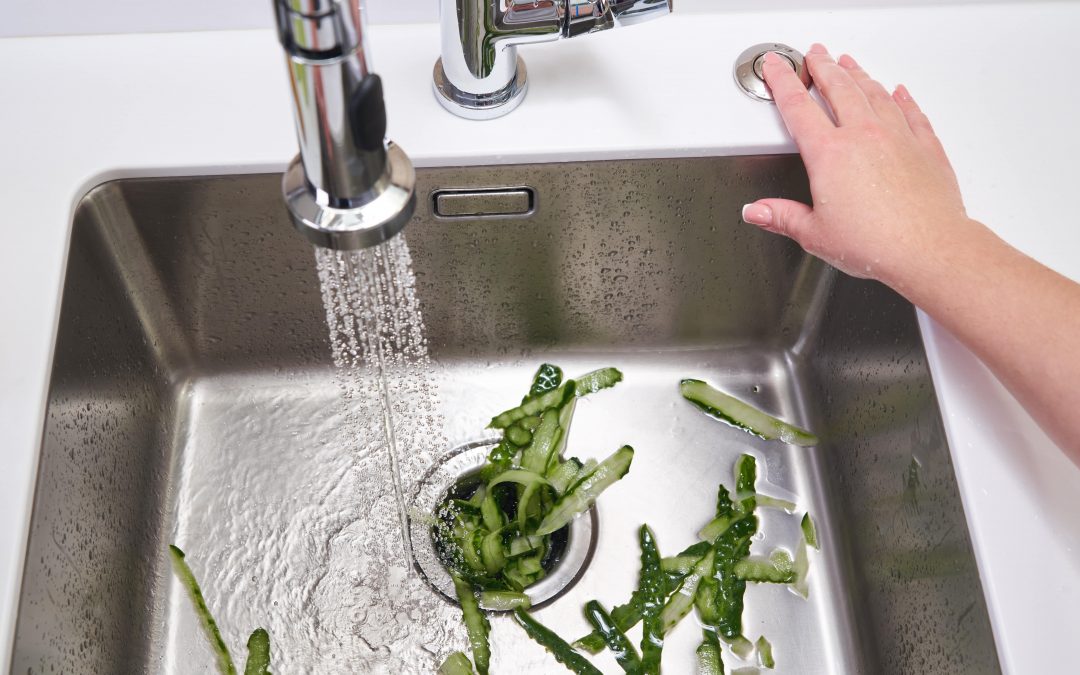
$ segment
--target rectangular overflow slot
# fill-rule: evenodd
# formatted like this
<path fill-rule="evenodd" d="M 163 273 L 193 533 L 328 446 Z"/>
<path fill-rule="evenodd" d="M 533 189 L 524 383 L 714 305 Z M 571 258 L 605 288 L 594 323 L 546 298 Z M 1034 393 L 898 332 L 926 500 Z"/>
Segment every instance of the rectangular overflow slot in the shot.
<path fill-rule="evenodd" d="M 525 186 L 517 187 L 452 189 L 439 189 L 432 192 L 432 211 L 437 218 L 490 218 L 525 217 L 534 214 L 536 207 L 536 194 L 533 188 Z"/>

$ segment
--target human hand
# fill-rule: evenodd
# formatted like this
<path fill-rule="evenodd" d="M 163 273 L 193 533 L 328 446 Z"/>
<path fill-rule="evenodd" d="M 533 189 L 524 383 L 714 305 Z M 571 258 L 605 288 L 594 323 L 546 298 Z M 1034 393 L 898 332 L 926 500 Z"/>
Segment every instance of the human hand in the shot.
<path fill-rule="evenodd" d="M 848 55 L 835 62 L 823 46 L 815 44 L 805 58 L 814 81 L 833 112 L 832 118 L 812 97 L 786 61 L 773 53 L 766 54 L 763 71 L 786 126 L 800 150 L 810 181 L 814 207 L 787 199 L 763 199 L 743 207 L 743 219 L 766 230 L 789 236 L 808 251 L 853 276 L 877 279 L 894 286 L 904 286 L 903 270 L 945 243 L 948 233 L 963 229 L 968 222 L 956 178 L 942 147 L 929 122 L 903 85 L 890 94 Z"/>

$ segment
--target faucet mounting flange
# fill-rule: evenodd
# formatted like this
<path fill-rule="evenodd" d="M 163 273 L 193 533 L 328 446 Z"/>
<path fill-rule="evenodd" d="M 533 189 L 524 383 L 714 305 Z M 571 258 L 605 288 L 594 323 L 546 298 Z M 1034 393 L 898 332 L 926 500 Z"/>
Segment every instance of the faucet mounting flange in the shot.
<path fill-rule="evenodd" d="M 444 108 L 456 115 L 475 120 L 484 120 L 493 119 L 507 114 L 517 108 L 523 101 L 528 89 L 527 71 L 523 59 L 516 57 L 516 72 L 512 80 L 503 89 L 490 93 L 470 93 L 455 86 L 446 75 L 441 57 L 435 64 L 433 75 L 433 84 L 437 99 Z"/>

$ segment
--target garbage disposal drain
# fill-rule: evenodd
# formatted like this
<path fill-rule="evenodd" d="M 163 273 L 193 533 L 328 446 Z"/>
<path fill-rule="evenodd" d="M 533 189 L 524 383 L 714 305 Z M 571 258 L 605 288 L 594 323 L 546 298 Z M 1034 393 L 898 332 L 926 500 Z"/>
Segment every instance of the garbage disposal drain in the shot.
<path fill-rule="evenodd" d="M 409 522 L 417 568 L 429 585 L 448 600 L 457 603 L 453 582 L 440 557 L 436 545 L 433 524 L 436 509 L 447 496 L 466 498 L 479 484 L 479 471 L 484 465 L 491 449 L 498 443 L 498 439 L 487 439 L 460 446 L 452 450 L 431 468 L 421 481 L 414 496 Z M 552 535 L 552 548 L 544 560 L 546 576 L 526 589 L 534 608 L 549 603 L 564 593 L 580 578 L 591 559 L 595 548 L 598 529 L 598 519 L 595 506 Z"/>

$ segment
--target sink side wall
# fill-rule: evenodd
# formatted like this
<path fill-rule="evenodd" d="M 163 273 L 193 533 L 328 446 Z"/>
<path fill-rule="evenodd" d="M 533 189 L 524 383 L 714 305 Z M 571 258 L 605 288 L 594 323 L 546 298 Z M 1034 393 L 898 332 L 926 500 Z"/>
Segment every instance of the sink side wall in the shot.
<path fill-rule="evenodd" d="M 101 208 L 122 208 L 122 198 L 115 186 L 104 186 L 89 195 L 75 217 L 50 392 L 16 632 L 12 672 L 143 672 L 162 637 L 152 609 L 162 601 L 154 592 L 163 574 L 163 531 L 169 517 L 168 484 L 172 466 L 169 458 L 178 410 L 176 393 L 184 387 L 159 359 L 161 355 L 145 334 L 123 270 L 116 266 L 109 228 L 115 224 L 100 221 Z"/>
<path fill-rule="evenodd" d="M 821 326 L 812 351 L 792 363 L 805 373 L 806 399 L 821 426 L 818 432 L 829 444 L 822 458 L 824 489 L 837 505 L 834 525 L 843 528 L 843 546 L 854 587 L 849 590 L 868 650 L 874 653 L 879 672 L 995 673 L 1001 670 L 943 426 L 912 306 L 882 285 L 836 274 L 830 300 L 818 318 Z"/>

